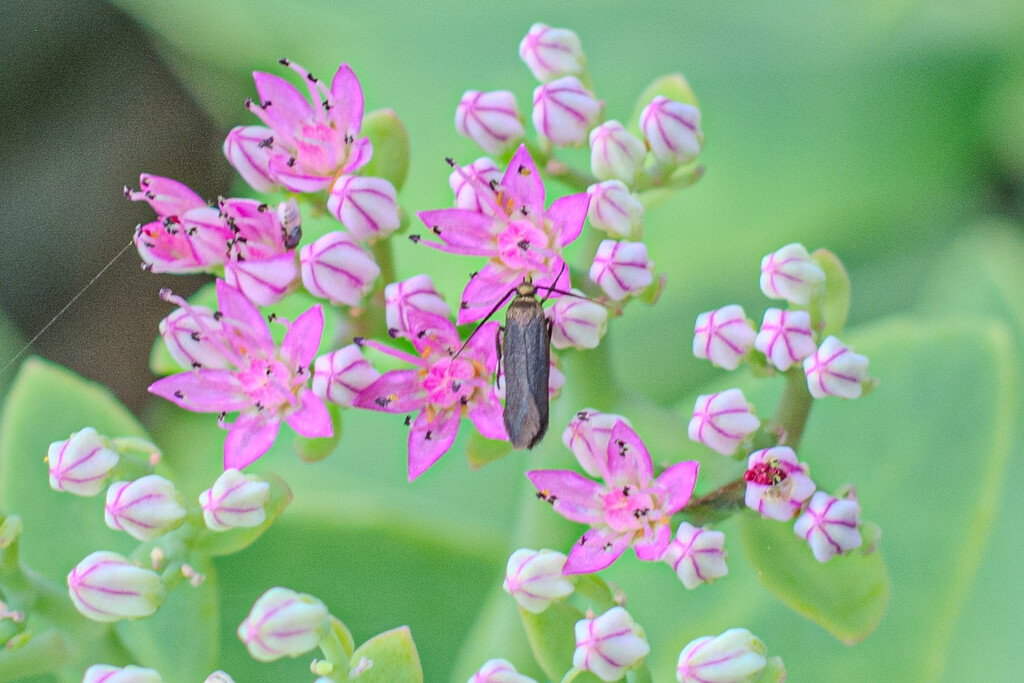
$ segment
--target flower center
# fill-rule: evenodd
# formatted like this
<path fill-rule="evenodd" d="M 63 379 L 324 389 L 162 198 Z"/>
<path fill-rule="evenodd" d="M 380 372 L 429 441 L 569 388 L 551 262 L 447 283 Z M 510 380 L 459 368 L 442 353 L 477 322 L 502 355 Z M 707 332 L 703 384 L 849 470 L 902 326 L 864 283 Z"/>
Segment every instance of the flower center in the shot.
<path fill-rule="evenodd" d="M 340 134 L 331 124 L 321 121 L 314 121 L 303 124 L 301 131 L 301 135 L 296 141 L 296 155 L 297 163 L 305 170 L 320 175 L 327 176 L 333 174 L 344 162 L 347 156 L 347 145 Z"/>
<path fill-rule="evenodd" d="M 448 408 L 460 404 L 464 405 L 469 402 L 473 395 L 477 385 L 476 377 L 477 373 L 471 361 L 462 358 L 454 359 L 446 356 L 437 360 L 427 371 L 422 383 L 423 387 L 427 391 L 428 402 L 438 407 Z"/>
<path fill-rule="evenodd" d="M 527 220 L 511 221 L 508 226 L 498 237 L 498 251 L 499 257 L 504 265 L 513 270 L 542 270 L 546 262 L 553 256 L 553 251 L 549 249 L 550 241 L 548 234 Z"/>
<path fill-rule="evenodd" d="M 744 473 L 744 481 L 751 482 L 759 485 L 774 486 L 781 483 L 788 476 L 785 470 L 782 469 L 778 460 L 769 460 L 753 466 Z"/>
<path fill-rule="evenodd" d="M 275 359 L 256 358 L 250 360 L 248 369 L 239 371 L 237 375 L 242 385 L 242 390 L 258 408 L 274 413 L 289 406 L 297 404 L 296 392 L 304 383 L 294 376 L 285 364 Z"/>
<path fill-rule="evenodd" d="M 647 492 L 637 487 L 627 485 L 620 488 L 611 490 L 604 494 L 603 501 L 605 516 L 605 520 L 609 527 L 618 532 L 645 528 L 661 516 L 654 498 Z"/>

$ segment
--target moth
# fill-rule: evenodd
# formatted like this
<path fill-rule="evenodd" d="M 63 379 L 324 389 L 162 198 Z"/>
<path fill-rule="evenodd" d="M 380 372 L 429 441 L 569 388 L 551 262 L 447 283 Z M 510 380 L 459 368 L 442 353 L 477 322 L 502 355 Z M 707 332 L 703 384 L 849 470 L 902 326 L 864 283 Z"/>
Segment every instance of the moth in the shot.
<path fill-rule="evenodd" d="M 548 400 L 549 394 L 550 345 L 552 324 L 545 316 L 541 301 L 537 297 L 537 289 L 528 276 L 514 291 L 515 295 L 507 310 L 505 327 L 497 332 L 496 343 L 499 356 L 504 367 L 505 397 L 503 420 L 512 445 L 515 449 L 531 448 L 543 438 L 548 428 L 549 410 Z"/>

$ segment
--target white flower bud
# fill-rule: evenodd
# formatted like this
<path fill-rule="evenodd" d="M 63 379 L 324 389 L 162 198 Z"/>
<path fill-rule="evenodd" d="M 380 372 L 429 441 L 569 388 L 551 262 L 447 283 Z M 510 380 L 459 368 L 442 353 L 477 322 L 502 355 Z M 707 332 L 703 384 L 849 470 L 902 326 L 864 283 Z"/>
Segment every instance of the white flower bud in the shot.
<path fill-rule="evenodd" d="M 594 176 L 600 180 L 616 179 L 628 184 L 632 183 L 643 165 L 647 152 L 645 144 L 625 129 L 621 123 L 610 119 L 591 130 L 589 137 L 591 152 L 591 170 Z"/>
<path fill-rule="evenodd" d="M 87 427 L 71 435 L 68 440 L 52 442 L 48 449 L 49 482 L 52 489 L 87 497 L 97 495 L 103 488 L 107 478 L 120 459 L 118 453 L 106 446 L 104 437 L 100 436 L 94 428 Z"/>
<path fill-rule="evenodd" d="M 606 307 L 593 301 L 586 299 L 580 290 L 572 289 L 571 293 L 578 296 L 561 296 L 555 304 L 547 309 L 547 315 L 552 323 L 551 343 L 557 350 L 571 347 L 579 349 L 591 349 L 597 346 L 607 329 L 608 312 Z"/>
<path fill-rule="evenodd" d="M 815 345 L 810 326 L 811 322 L 809 312 L 801 310 L 783 310 L 769 307 L 765 312 L 761 327 L 755 338 L 754 347 L 765 355 L 769 363 L 784 372 L 792 365 L 801 361 L 815 352 Z"/>
<path fill-rule="evenodd" d="M 307 594 L 303 594 L 281 587 L 273 587 L 258 599 L 247 617 L 238 628 L 238 634 L 253 658 L 263 662 L 270 662 L 285 656 L 298 657 L 318 646 L 322 632 L 329 628 L 329 614 L 325 605 L 319 600 Z"/>
<path fill-rule="evenodd" d="M 154 613 L 162 603 L 167 593 L 159 576 L 154 572 L 131 563 L 124 557 L 116 553 L 107 551 L 97 551 L 84 558 L 69 574 L 67 578 L 71 600 L 80 613 L 93 621 L 109 622 L 127 618 L 143 617 Z"/>
<path fill-rule="evenodd" d="M 312 387 L 315 394 L 323 400 L 350 408 L 355 397 L 379 378 L 380 374 L 364 357 L 358 345 L 350 344 L 337 351 L 319 357 L 315 360 Z"/>
<path fill-rule="evenodd" d="M 488 157 L 481 157 L 469 165 L 453 170 L 449 177 L 449 184 L 455 196 L 455 207 L 481 213 L 492 213 L 491 203 L 483 199 L 479 194 L 485 192 L 494 195 L 490 188 L 492 182 L 500 182 L 503 176 L 503 170 L 499 168 L 496 162 Z"/>
<path fill-rule="evenodd" d="M 628 670 L 641 661 L 651 650 L 642 630 L 623 607 L 615 607 L 593 619 L 582 619 L 575 624 L 576 647 L 573 658 L 573 664 L 577 669 L 590 671 L 602 680 L 608 682 L 620 680 Z"/>
<path fill-rule="evenodd" d="M 839 499 L 822 491 L 817 491 L 813 495 L 807 508 L 794 523 L 794 533 L 804 538 L 808 543 L 816 559 L 820 562 L 825 562 L 837 555 L 862 546 L 863 541 L 858 528 L 859 522 L 860 506 L 855 498 Z"/>
<path fill-rule="evenodd" d="M 836 396 L 848 399 L 858 398 L 863 392 L 862 382 L 867 378 L 868 358 L 854 352 L 834 336 L 829 335 L 813 354 L 804 359 L 803 364 L 810 394 L 818 399 L 828 396 Z"/>
<path fill-rule="evenodd" d="M 467 683 L 537 683 L 534 679 L 519 673 L 511 663 L 503 659 L 493 659 L 488 661 L 469 679 Z"/>
<path fill-rule="evenodd" d="M 224 671 L 218 670 L 209 675 L 203 683 L 235 683 L 232 677 Z"/>
<path fill-rule="evenodd" d="M 162 678 L 156 670 L 131 665 L 123 668 L 102 664 L 95 664 L 86 670 L 82 683 L 162 683 Z"/>
<path fill-rule="evenodd" d="M 568 76 L 536 88 L 534 92 L 532 118 L 536 130 L 558 147 L 579 146 L 587 141 L 589 132 L 600 117 L 603 105 L 575 76 Z"/>
<path fill-rule="evenodd" d="M 357 240 L 375 240 L 388 236 L 400 226 L 396 189 L 390 182 L 382 178 L 363 176 L 342 175 L 333 184 L 327 203 L 328 211 L 343 224 Z"/>
<path fill-rule="evenodd" d="M 539 82 L 546 83 L 566 75 L 579 75 L 584 71 L 586 62 L 580 40 L 576 33 L 568 29 L 554 28 L 541 23 L 534 23 L 519 45 L 519 54 Z"/>
<path fill-rule="evenodd" d="M 703 135 L 700 125 L 700 111 L 694 106 L 670 100 L 662 96 L 657 96 L 643 110 L 640 117 L 640 127 L 654 157 L 663 164 L 673 165 L 684 164 L 694 159 L 700 153 L 703 143 Z"/>
<path fill-rule="evenodd" d="M 605 468 L 597 463 L 604 463 L 607 458 L 607 449 L 612 429 L 619 420 L 630 426 L 629 420 L 620 415 L 603 413 L 596 410 L 587 408 L 576 413 L 563 433 L 562 438 L 563 444 L 571 450 L 585 472 L 594 477 L 600 477 Z"/>
<path fill-rule="evenodd" d="M 697 317 L 694 333 L 693 352 L 695 357 L 709 360 L 713 364 L 728 370 L 735 370 L 753 347 L 756 334 L 741 305 L 732 304 L 713 311 L 702 313 Z"/>
<path fill-rule="evenodd" d="M 688 435 L 691 440 L 703 444 L 724 455 L 732 455 L 746 439 L 760 427 L 760 420 L 754 415 L 751 407 L 740 389 L 731 389 L 714 394 L 698 396 L 688 428 Z"/>
<path fill-rule="evenodd" d="M 270 498 L 269 484 L 253 474 L 245 474 L 235 469 L 227 469 L 218 477 L 213 486 L 200 494 L 199 501 L 202 507 L 205 524 L 211 531 L 223 531 L 234 528 L 260 526 L 266 519 L 266 505 Z"/>
<path fill-rule="evenodd" d="M 159 331 L 170 354 L 178 364 L 185 369 L 196 368 L 223 369 L 231 367 L 233 362 L 225 356 L 224 345 L 215 340 L 222 330 L 221 324 L 210 309 L 199 306 L 190 306 L 189 308 L 179 307 L 159 322 Z"/>
<path fill-rule="evenodd" d="M 104 513 L 106 525 L 111 529 L 124 531 L 136 539 L 142 541 L 155 539 L 181 524 L 185 517 L 187 511 L 180 501 L 180 496 L 172 482 L 158 475 L 152 474 L 130 482 L 114 482 L 107 491 Z"/>
<path fill-rule="evenodd" d="M 386 315 L 386 322 L 390 330 L 395 330 L 400 335 L 408 336 L 415 333 L 409 322 L 409 312 L 415 310 L 437 315 L 443 318 L 449 318 L 450 308 L 437 291 L 429 275 L 421 274 L 402 281 L 388 284 L 385 289 Z"/>
<path fill-rule="evenodd" d="M 311 244 L 303 246 L 300 251 L 301 275 L 304 286 L 313 296 L 328 299 L 331 303 L 358 306 L 364 297 L 371 292 L 381 271 L 371 254 L 360 246 L 353 237 L 344 232 L 335 231 L 326 234 Z"/>
<path fill-rule="evenodd" d="M 774 299 L 784 299 L 794 304 L 803 306 L 808 305 L 814 292 L 825 281 L 825 274 L 823 269 L 810 255 L 805 247 L 799 243 L 791 243 L 763 257 L 761 265 L 760 288 L 767 297 Z"/>
<path fill-rule="evenodd" d="M 561 573 L 567 558 L 563 553 L 548 549 L 536 550 L 523 548 L 516 551 L 511 555 L 508 561 L 503 589 L 512 596 L 523 609 L 535 614 L 543 612 L 555 601 L 565 598 L 574 591 L 574 581 Z"/>
<path fill-rule="evenodd" d="M 470 90 L 464 94 L 456 110 L 455 125 L 457 132 L 475 143 L 489 154 L 498 155 L 516 146 L 526 136 L 514 94 L 509 91 L 499 91 L 485 92 Z"/>
<path fill-rule="evenodd" d="M 677 666 L 677 680 L 681 683 L 747 683 L 754 680 L 766 666 L 767 649 L 761 640 L 751 634 L 747 629 L 733 628 L 715 637 L 707 636 L 696 639 L 684 647 L 680 654 Z"/>
<path fill-rule="evenodd" d="M 603 240 L 599 246 L 589 273 L 590 279 L 597 284 L 612 299 L 618 301 L 631 294 L 638 294 L 653 283 L 653 265 L 648 258 L 646 246 L 641 242 Z"/>
<path fill-rule="evenodd" d="M 625 184 L 618 180 L 608 180 L 591 186 L 586 190 L 590 196 L 590 203 L 587 216 L 594 227 L 618 238 L 637 238 L 641 236 L 644 217 L 643 205 L 637 197 L 629 191 Z"/>
<path fill-rule="evenodd" d="M 668 547 L 661 559 L 671 566 L 685 587 L 691 590 L 703 583 L 709 583 L 728 573 L 724 548 L 724 532 L 695 527 L 686 522 L 681 522 L 675 537 Z"/>

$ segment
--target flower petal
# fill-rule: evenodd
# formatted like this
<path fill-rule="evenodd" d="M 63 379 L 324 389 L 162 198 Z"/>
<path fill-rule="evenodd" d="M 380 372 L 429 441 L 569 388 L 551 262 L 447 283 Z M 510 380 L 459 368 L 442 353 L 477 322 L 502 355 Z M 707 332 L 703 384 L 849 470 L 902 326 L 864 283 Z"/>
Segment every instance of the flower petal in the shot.
<path fill-rule="evenodd" d="M 665 492 L 662 504 L 663 512 L 667 515 L 672 515 L 686 505 L 692 495 L 699 469 L 699 463 L 694 460 L 674 464 L 662 472 L 656 481 L 655 487 Z"/>
<path fill-rule="evenodd" d="M 651 529 L 646 530 L 644 534 L 635 539 L 633 546 L 638 559 L 645 561 L 657 561 L 661 559 L 671 540 L 672 533 L 668 524 L 660 524 Z"/>
<path fill-rule="evenodd" d="M 482 256 L 493 256 L 497 253 L 496 238 L 503 228 L 503 222 L 489 215 L 480 212 L 457 208 L 448 208 L 417 212 L 417 214 L 425 226 L 440 238 L 444 245 L 440 249 L 449 253 Z"/>
<path fill-rule="evenodd" d="M 288 293 L 300 275 L 294 252 L 290 251 L 267 259 L 231 261 L 225 265 L 225 281 L 230 285 L 240 290 L 249 300 L 258 305 L 270 305 L 278 302 Z"/>
<path fill-rule="evenodd" d="M 164 398 L 187 410 L 195 412 L 232 412 L 241 410 L 252 403 L 234 372 L 233 371 L 210 368 L 184 372 L 157 380 L 148 389 L 151 393 Z"/>
<path fill-rule="evenodd" d="M 333 435 L 333 429 L 330 414 L 321 400 L 311 391 L 311 390 L 305 389 L 300 394 L 301 406 L 286 416 L 285 420 L 290 427 L 299 434 L 308 438 L 316 438 L 329 437 Z"/>
<path fill-rule="evenodd" d="M 334 180 L 333 175 L 324 175 L 307 170 L 302 164 L 296 163 L 294 158 L 286 153 L 271 155 L 268 164 L 268 169 L 271 175 L 281 184 L 293 192 L 306 193 L 317 192 L 328 187 Z"/>
<path fill-rule="evenodd" d="M 279 76 L 263 72 L 254 72 L 253 76 L 257 91 L 261 99 L 264 118 L 276 132 L 294 138 L 301 136 L 303 125 L 316 117 L 309 100 L 298 89 L 287 80 Z"/>
<path fill-rule="evenodd" d="M 613 531 L 606 527 L 597 527 L 587 531 L 574 545 L 563 568 L 563 574 L 592 573 L 610 566 L 625 550 L 629 545 L 632 537 L 631 533 L 621 533 Z"/>
<path fill-rule="evenodd" d="M 574 241 L 581 233 L 588 211 L 590 203 L 590 196 L 585 192 L 559 198 L 553 202 L 546 212 L 546 216 L 551 222 L 551 231 L 559 247 L 563 247 Z"/>
<path fill-rule="evenodd" d="M 638 436 L 627 423 L 620 421 L 613 426 L 608 443 L 606 464 L 607 470 L 605 477 L 608 484 L 615 489 L 626 485 L 638 485 L 645 489 L 653 476 L 653 469 L 650 456 L 645 446 Z"/>
<path fill-rule="evenodd" d="M 427 411 L 423 410 L 417 417 L 412 426 L 408 442 L 409 453 L 408 458 L 408 475 L 409 481 L 415 480 L 435 463 L 451 446 L 457 434 L 460 418 L 458 411 L 449 410 L 437 413 L 432 421 L 428 420 Z"/>
<path fill-rule="evenodd" d="M 271 192 L 278 188 L 278 184 L 269 170 L 269 163 L 273 148 L 265 142 L 273 139 L 274 130 L 263 126 L 242 126 L 233 128 L 226 137 L 223 148 L 224 155 L 229 162 L 252 188 L 259 192 Z"/>
<path fill-rule="evenodd" d="M 573 521 L 593 525 L 602 523 L 604 519 L 603 488 L 600 484 L 575 472 L 566 470 L 532 470 L 525 474 L 538 490 L 541 497 L 551 503 L 555 511 Z"/>
<path fill-rule="evenodd" d="M 312 363 L 319 347 L 324 326 L 324 317 L 322 308 L 319 304 L 312 307 L 296 318 L 288 329 L 284 337 L 280 348 L 281 358 L 292 368 L 308 366 Z"/>
<path fill-rule="evenodd" d="M 391 413 L 403 413 L 419 410 L 423 407 L 425 400 L 425 393 L 420 383 L 419 370 L 393 370 L 385 373 L 376 381 L 357 395 L 352 402 L 353 406 L 363 408 Z"/>
<path fill-rule="evenodd" d="M 485 397 L 472 404 L 467 414 L 470 419 L 481 435 L 488 439 L 505 440 L 509 439 L 503 420 L 503 408 L 492 389 Z"/>
<path fill-rule="evenodd" d="M 525 145 L 521 145 L 511 159 L 500 184 L 513 201 L 513 206 L 517 208 L 525 206 L 529 215 L 539 217 L 544 213 L 545 191 L 541 177 Z"/>
<path fill-rule="evenodd" d="M 231 426 L 225 442 L 224 451 L 224 469 L 242 469 L 256 460 L 268 451 L 275 441 L 280 425 L 280 420 L 276 418 L 264 419 L 262 415 L 242 415 Z"/>
<path fill-rule="evenodd" d="M 259 350 L 268 350 L 273 349 L 274 343 L 268 324 L 254 304 L 240 291 L 223 280 L 217 279 L 216 284 L 218 307 L 226 320 L 243 339 L 247 343 L 255 345 Z"/>
<path fill-rule="evenodd" d="M 342 63 L 332 79 L 329 115 L 339 130 L 348 135 L 355 136 L 360 132 L 364 108 L 364 100 L 360 84 L 354 72 L 347 63 Z"/>
<path fill-rule="evenodd" d="M 499 263 L 488 263 L 485 267 L 469 280 L 463 292 L 457 319 L 458 324 L 463 324 L 481 319 L 487 315 L 495 306 L 498 302 L 508 298 L 514 291 L 515 286 L 522 278 L 518 271 L 510 269 Z"/>

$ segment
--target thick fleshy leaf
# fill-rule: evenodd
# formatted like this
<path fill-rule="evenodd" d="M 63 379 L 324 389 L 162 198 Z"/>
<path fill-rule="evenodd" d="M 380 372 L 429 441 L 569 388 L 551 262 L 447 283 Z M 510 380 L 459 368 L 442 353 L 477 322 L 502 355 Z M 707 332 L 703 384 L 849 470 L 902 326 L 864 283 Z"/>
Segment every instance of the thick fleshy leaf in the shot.
<path fill-rule="evenodd" d="M 402 121 L 392 109 L 382 109 L 368 113 L 363 121 L 362 132 L 371 140 L 373 147 L 373 155 L 363 170 L 364 175 L 385 178 L 400 192 L 408 172 L 410 152 L 410 146 L 408 133 Z"/>
<path fill-rule="evenodd" d="M 836 255 L 825 249 L 818 249 L 811 256 L 826 273 L 825 291 L 820 310 L 812 310 L 812 329 L 819 330 L 819 339 L 824 339 L 830 335 L 840 336 L 845 325 L 850 306 L 851 290 L 850 278 L 844 266 Z"/>
<path fill-rule="evenodd" d="M 476 469 L 503 458 L 512 452 L 512 445 L 506 440 L 490 439 L 483 436 L 477 431 L 470 434 L 466 447 L 466 452 L 470 467 Z"/>
<path fill-rule="evenodd" d="M 373 663 L 359 674 L 358 681 L 366 683 L 422 683 L 424 679 L 418 653 L 409 628 L 404 626 L 374 636 L 356 649 L 350 660 L 350 671 L 357 668 L 364 659 Z"/>
<path fill-rule="evenodd" d="M 576 622 L 584 618 L 584 614 L 579 609 L 564 601 L 558 601 L 539 614 L 534 614 L 521 608 L 518 610 L 522 620 L 534 657 L 545 673 L 552 681 L 559 681 L 572 666 L 572 659 L 575 648 L 575 640 L 574 629 Z"/>

